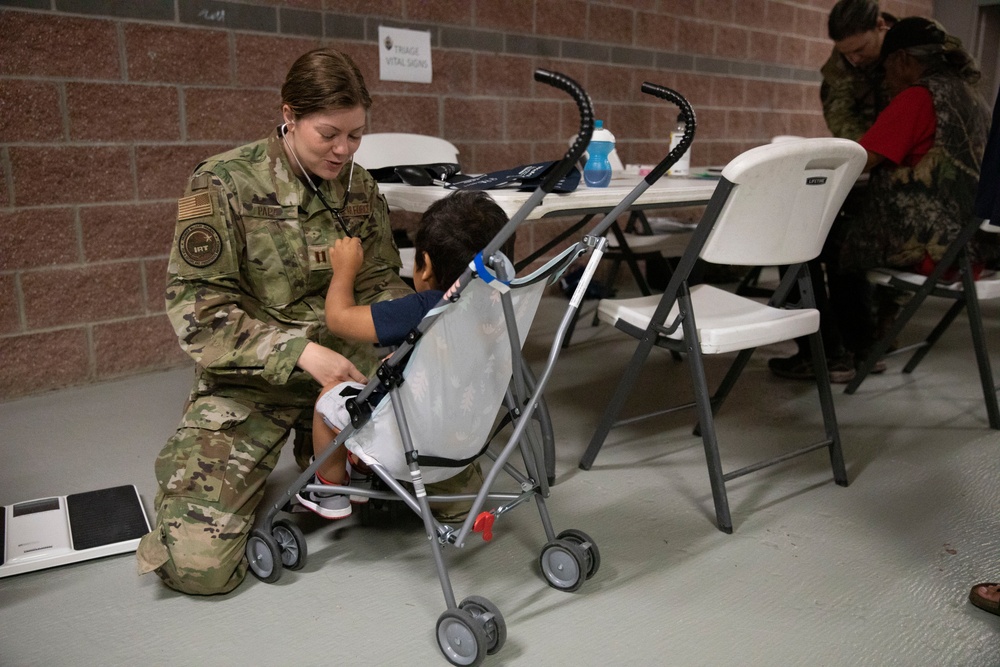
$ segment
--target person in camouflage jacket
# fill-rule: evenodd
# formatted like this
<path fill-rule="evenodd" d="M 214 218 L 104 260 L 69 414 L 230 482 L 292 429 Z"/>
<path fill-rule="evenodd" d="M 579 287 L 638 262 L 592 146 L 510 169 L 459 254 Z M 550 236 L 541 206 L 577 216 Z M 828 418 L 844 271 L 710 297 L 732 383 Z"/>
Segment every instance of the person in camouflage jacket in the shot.
<path fill-rule="evenodd" d="M 313 404 L 322 384 L 347 380 L 364 381 L 379 363 L 371 346 L 333 338 L 324 324 L 324 297 L 332 275 L 326 252 L 335 240 L 349 234 L 362 240 L 365 260 L 355 282 L 356 301 L 363 304 L 400 297 L 412 291 L 399 277 L 400 259 L 390 230 L 387 206 L 370 174 L 352 163 L 372 103 L 359 70 L 348 57 L 331 49 L 318 49 L 301 56 L 292 67 L 282 89 L 283 114 L 288 122 L 267 138 L 208 159 L 196 167 L 178 207 L 176 231 L 168 269 L 167 310 L 182 347 L 197 363 L 195 380 L 178 429 L 157 457 L 155 471 L 159 486 L 154 527 L 141 541 L 137 553 L 140 572 L 156 571 L 170 587 L 189 594 L 227 593 L 246 576 L 245 544 L 268 477 L 289 434 L 294 428 L 296 459 L 303 467 L 308 461 Z"/>
<path fill-rule="evenodd" d="M 853 377 L 855 364 L 865 357 L 878 334 L 873 316 L 872 292 L 865 271 L 882 266 L 918 271 L 929 270 L 942 256 L 947 246 L 972 217 L 988 123 L 988 110 L 975 84 L 980 76 L 972 57 L 934 21 L 911 16 L 896 22 L 883 39 L 881 57 L 894 98 L 871 129 L 859 140 L 870 156 L 866 168 L 870 175 L 867 186 L 852 191 L 832 228 L 820 259 L 825 267 L 829 300 L 816 299 L 825 323 L 823 332 L 832 382 L 849 382 Z M 814 371 L 803 345 L 794 357 L 769 359 L 770 370 L 783 377 L 807 379 Z M 975 246 L 981 260 L 995 255 L 995 242 Z M 920 89 L 926 101 L 919 105 L 913 94 Z M 820 277 L 817 292 L 825 287 Z M 926 145 L 919 132 L 926 132 Z"/>
<path fill-rule="evenodd" d="M 828 19 L 828 34 L 834 45 L 831 55 L 821 68 L 822 81 L 820 95 L 824 117 L 831 134 L 836 137 L 858 140 L 865 133 L 888 102 L 889 95 L 884 82 L 884 71 L 879 60 L 879 53 L 885 33 L 897 21 L 894 16 L 880 11 L 878 0 L 840 0 L 831 10 Z"/>

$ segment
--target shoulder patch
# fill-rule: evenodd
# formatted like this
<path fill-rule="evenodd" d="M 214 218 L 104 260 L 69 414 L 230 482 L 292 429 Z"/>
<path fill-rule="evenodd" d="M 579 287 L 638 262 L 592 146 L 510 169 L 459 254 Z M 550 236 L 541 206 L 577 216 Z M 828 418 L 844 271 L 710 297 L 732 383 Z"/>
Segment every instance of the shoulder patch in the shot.
<path fill-rule="evenodd" d="M 194 267 L 203 268 L 211 265 L 220 257 L 222 250 L 222 240 L 218 232 L 210 225 L 203 223 L 192 223 L 180 235 L 178 242 L 178 249 L 185 262 Z"/>
<path fill-rule="evenodd" d="M 211 216 L 214 212 L 213 198 L 209 192 L 203 192 L 198 194 L 188 196 L 183 198 L 178 201 L 178 221 Z"/>

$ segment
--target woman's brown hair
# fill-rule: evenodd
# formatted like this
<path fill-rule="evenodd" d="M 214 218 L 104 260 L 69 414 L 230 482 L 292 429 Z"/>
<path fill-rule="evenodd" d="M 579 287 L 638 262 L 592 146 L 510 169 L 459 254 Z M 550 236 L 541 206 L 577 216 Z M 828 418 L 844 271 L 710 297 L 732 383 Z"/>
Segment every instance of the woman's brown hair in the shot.
<path fill-rule="evenodd" d="M 367 111 L 371 108 L 372 102 L 360 70 L 348 55 L 329 48 L 319 48 L 303 54 L 292 65 L 281 88 L 282 103 L 290 107 L 296 119 L 314 112 L 332 109 L 344 109 L 361 106 Z"/>

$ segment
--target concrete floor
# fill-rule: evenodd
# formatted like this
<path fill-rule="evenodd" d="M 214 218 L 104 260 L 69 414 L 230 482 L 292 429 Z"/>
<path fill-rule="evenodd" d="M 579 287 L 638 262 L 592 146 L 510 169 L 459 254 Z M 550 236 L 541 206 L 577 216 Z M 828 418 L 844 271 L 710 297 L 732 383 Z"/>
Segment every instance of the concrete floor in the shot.
<path fill-rule="evenodd" d="M 507 618 L 508 642 L 486 665 L 1000 665 L 1000 618 L 971 607 L 966 598 L 972 583 L 1000 578 L 1000 435 L 988 429 L 964 316 L 912 377 L 901 375 L 902 360 L 892 360 L 885 376 L 871 378 L 855 396 L 835 395 L 851 486 L 833 485 L 826 456 L 821 451 L 729 484 L 736 533 L 727 536 L 714 528 L 711 498 L 700 441 L 690 436 L 690 416 L 676 415 L 614 431 L 590 473 L 575 467 L 633 344 L 607 326 L 581 327 L 571 348 L 563 354 L 547 395 L 558 443 L 558 477 L 549 505 L 558 531 L 572 526 L 592 534 L 601 549 L 602 567 L 576 594 L 549 589 L 536 570 L 544 535 L 532 506 L 519 508 L 497 524 L 494 542 L 446 550 L 457 596 L 482 595 L 492 600 Z M 196 598 L 170 592 L 153 576 L 137 577 L 133 556 L 116 556 L 0 580 L 0 665 L 445 665 L 434 640 L 435 623 L 444 606 L 422 531 L 413 523 L 385 528 L 360 527 L 353 518 L 336 524 L 304 519 L 310 554 L 306 567 L 269 586 L 252 578 L 226 597 Z M 154 493 L 152 459 L 175 427 L 192 372 L 184 368 L 0 404 L 0 504 L 133 483 L 149 509 Z M 821 427 L 812 385 L 776 379 L 765 370 L 767 356 L 792 352 L 784 346 L 758 353 L 719 418 L 724 466 L 731 470 Z M 689 396 L 686 367 L 658 351 L 641 380 L 637 402 L 648 403 L 660 392 L 674 398 Z M 540 367 L 566 301 L 548 296 L 525 349 Z M 271 492 L 296 475 L 288 447 L 272 479 Z M 985 309 L 993 350 L 999 350 L 1000 311 L 992 304 Z M 719 376 L 720 360 L 712 360 L 709 374 Z"/>

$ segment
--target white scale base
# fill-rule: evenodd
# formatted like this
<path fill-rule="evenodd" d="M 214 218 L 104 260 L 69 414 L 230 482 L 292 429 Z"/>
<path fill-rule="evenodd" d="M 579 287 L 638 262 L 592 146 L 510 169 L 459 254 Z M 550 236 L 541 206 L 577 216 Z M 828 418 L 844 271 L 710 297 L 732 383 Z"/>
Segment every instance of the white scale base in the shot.
<path fill-rule="evenodd" d="M 83 493 L 32 500 L 0 508 L 0 578 L 111 555 L 134 552 L 141 537 L 151 529 L 136 488 L 132 484 Z"/>

